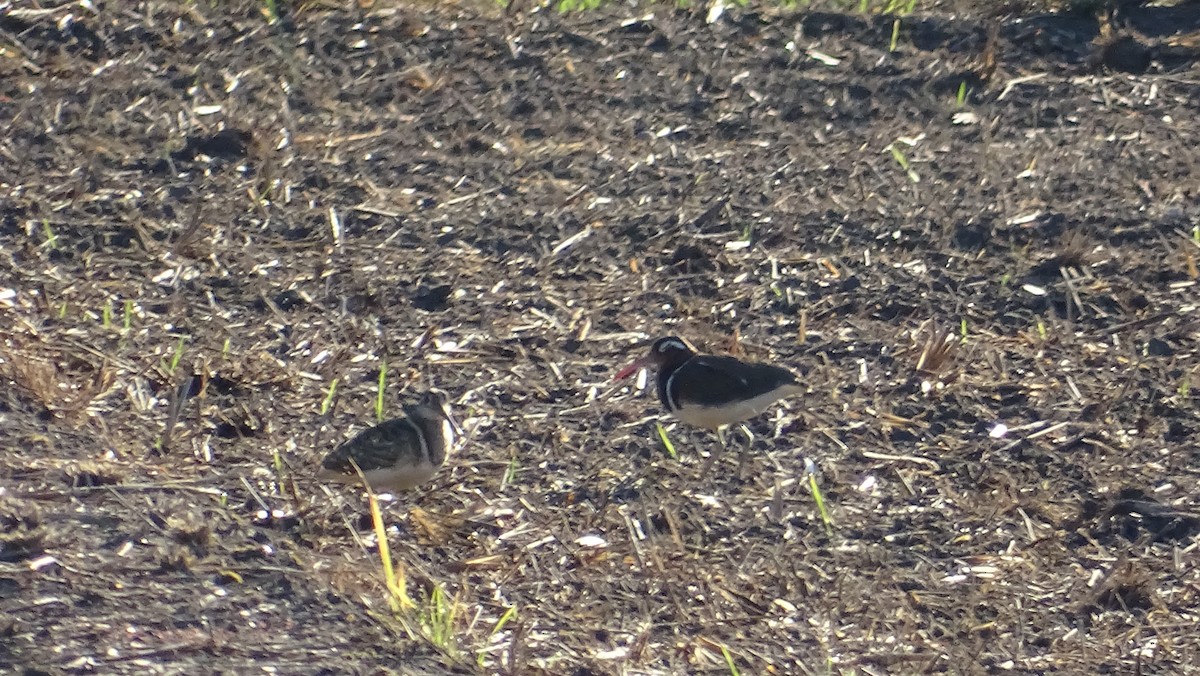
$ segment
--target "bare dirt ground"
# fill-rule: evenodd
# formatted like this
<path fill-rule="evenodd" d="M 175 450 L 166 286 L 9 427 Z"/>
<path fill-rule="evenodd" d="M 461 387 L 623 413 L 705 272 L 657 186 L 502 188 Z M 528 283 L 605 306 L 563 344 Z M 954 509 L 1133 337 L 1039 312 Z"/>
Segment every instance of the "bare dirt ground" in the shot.
<path fill-rule="evenodd" d="M 1017 673 L 1182 673 L 1200 670 L 1197 447 L 1200 76 L 1193 47 L 1200 5 L 1124 6 L 1108 25 L 1087 13 L 1055 14 L 962 1 L 905 17 L 731 7 L 710 24 L 707 10 L 609 8 L 584 14 L 463 8 L 305 7 L 268 24 L 258 3 L 0 4 L 0 666 L 36 673 L 732 673 Z M 644 339 L 668 333 L 806 371 L 810 392 L 752 423 L 758 438 L 743 476 L 729 456 L 699 474 L 714 437 L 666 425 L 680 457 L 665 453 L 653 391 L 610 382 Z M 380 364 L 387 363 L 389 412 L 431 381 L 449 391 L 472 437 L 430 487 L 386 504 L 391 548 L 418 608 L 397 619 L 388 608 L 361 492 L 311 481 L 319 457 L 371 421 Z M 455 599 L 448 637 L 432 640 L 435 587 Z M 813 461 L 830 519 L 825 525 L 803 471 Z"/>

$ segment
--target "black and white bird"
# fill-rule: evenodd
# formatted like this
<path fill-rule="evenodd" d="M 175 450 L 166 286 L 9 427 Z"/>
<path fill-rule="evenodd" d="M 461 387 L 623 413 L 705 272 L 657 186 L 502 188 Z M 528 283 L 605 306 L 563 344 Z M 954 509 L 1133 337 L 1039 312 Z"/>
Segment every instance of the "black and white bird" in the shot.
<path fill-rule="evenodd" d="M 415 404 L 404 407 L 405 416 L 385 421 L 364 431 L 336 448 L 323 459 L 318 478 L 353 484 L 361 482 L 352 464 L 358 464 L 373 491 L 395 491 L 413 488 L 431 479 L 444 462 L 461 430 L 450 412 L 447 394 L 438 390 L 429 390 Z"/>
<path fill-rule="evenodd" d="M 785 368 L 769 364 L 744 362 L 733 357 L 699 354 L 691 344 L 679 337 L 670 336 L 657 339 L 647 353 L 617 373 L 615 380 L 623 379 L 647 367 L 657 367 L 657 394 L 667 411 L 684 423 L 716 432 L 724 447 L 725 443 L 724 428 L 760 415 L 778 400 L 805 391 L 795 374 Z M 741 425 L 751 442 L 753 437 L 745 426 Z"/>

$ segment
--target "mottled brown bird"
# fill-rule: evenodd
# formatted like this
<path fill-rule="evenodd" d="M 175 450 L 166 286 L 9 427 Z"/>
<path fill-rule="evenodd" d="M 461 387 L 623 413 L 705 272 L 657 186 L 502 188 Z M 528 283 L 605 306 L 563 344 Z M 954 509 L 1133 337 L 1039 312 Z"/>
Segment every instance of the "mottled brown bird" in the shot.
<path fill-rule="evenodd" d="M 323 461 L 318 478 L 353 484 L 360 481 L 351 460 L 361 469 L 372 489 L 376 491 L 395 491 L 413 488 L 431 479 L 444 462 L 461 430 L 450 412 L 447 394 L 437 390 L 429 390 L 414 405 L 404 406 L 405 416 L 385 421 L 360 433 L 328 454 Z"/>

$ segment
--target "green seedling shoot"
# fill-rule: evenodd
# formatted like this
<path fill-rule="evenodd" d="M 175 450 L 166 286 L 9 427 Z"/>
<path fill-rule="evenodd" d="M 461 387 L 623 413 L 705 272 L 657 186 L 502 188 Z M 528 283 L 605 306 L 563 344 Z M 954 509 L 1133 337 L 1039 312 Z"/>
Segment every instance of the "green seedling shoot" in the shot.
<path fill-rule="evenodd" d="M 43 232 L 45 239 L 45 244 L 48 248 L 56 250 L 58 247 L 58 238 L 52 229 L 49 220 L 45 218 L 42 219 Z"/>
<path fill-rule="evenodd" d="M 903 152 L 894 143 L 889 146 L 890 152 L 895 160 L 906 173 L 909 179 L 913 183 L 919 183 L 919 177 L 911 167 L 907 158 Z"/>
<path fill-rule="evenodd" d="M 378 378 L 377 394 L 375 404 L 375 412 L 377 420 L 383 421 L 384 417 L 384 397 L 386 385 L 387 371 L 387 363 L 383 362 L 381 365 Z"/>
<path fill-rule="evenodd" d="M 320 407 L 320 414 L 325 415 L 328 413 L 332 406 L 336 394 L 339 381 L 339 378 L 334 378 L 328 387 L 326 395 L 323 400 Z"/>
<path fill-rule="evenodd" d="M 808 478 L 809 490 L 813 497 L 817 507 L 827 534 L 832 535 L 832 521 L 830 517 L 821 491 L 817 483 L 815 474 L 809 473 Z"/>
<path fill-rule="evenodd" d="M 167 369 L 168 373 L 173 374 L 179 366 L 184 352 L 186 336 L 180 336 Z"/>
<path fill-rule="evenodd" d="M 489 639 L 493 638 L 512 620 L 517 616 L 517 606 L 515 605 L 508 608 L 497 621 L 489 635 Z M 485 662 L 486 652 L 484 649 L 477 652 L 477 666 L 483 667 Z"/>
<path fill-rule="evenodd" d="M 431 643 L 448 653 L 454 653 L 454 626 L 457 615 L 457 598 L 448 598 L 442 584 L 435 584 L 430 594 L 426 624 L 427 635 Z"/>

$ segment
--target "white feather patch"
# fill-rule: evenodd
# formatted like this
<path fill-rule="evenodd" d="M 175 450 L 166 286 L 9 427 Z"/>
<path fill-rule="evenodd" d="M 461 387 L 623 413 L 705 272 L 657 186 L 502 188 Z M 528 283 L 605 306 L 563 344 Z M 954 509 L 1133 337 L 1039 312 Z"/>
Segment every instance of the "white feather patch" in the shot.
<path fill-rule="evenodd" d="M 743 421 L 759 415 L 781 398 L 798 393 L 801 389 L 793 385 L 784 386 L 750 399 L 719 406 L 707 406 L 691 405 L 681 408 L 675 406 L 675 400 L 671 397 L 670 380 L 668 380 L 668 396 L 670 407 L 674 416 L 682 422 L 702 428 L 713 429 Z"/>

